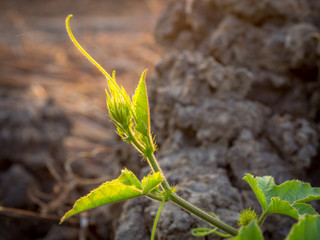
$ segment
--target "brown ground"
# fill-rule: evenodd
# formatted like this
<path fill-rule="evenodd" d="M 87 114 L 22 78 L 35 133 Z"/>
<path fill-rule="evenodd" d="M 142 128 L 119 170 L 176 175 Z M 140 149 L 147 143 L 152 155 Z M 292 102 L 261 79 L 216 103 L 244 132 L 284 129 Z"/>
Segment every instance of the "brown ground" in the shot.
<path fill-rule="evenodd" d="M 65 28 L 65 18 L 70 14 L 75 15 L 71 20 L 71 27 L 78 40 L 89 53 L 110 73 L 115 69 L 118 81 L 132 94 L 143 70 L 148 68 L 148 78 L 152 75 L 154 66 L 161 56 L 160 47 L 156 44 L 152 35 L 152 31 L 156 18 L 167 1 L 139 0 L 132 1 L 128 0 L 88 0 L 72 1 L 52 0 L 48 1 L 38 0 L 25 1 L 21 0 L 1 0 L 0 6 L 0 89 L 3 93 L 7 90 L 15 94 L 19 94 L 18 88 L 28 91 L 32 98 L 42 99 L 51 98 L 62 108 L 71 122 L 72 126 L 71 134 L 65 139 L 66 159 L 70 160 L 82 153 L 90 153 L 99 151 L 99 147 L 104 146 L 104 153 L 111 154 L 113 150 L 111 144 L 109 149 L 105 149 L 106 143 L 114 140 L 113 129 L 106 116 L 105 103 L 105 92 L 106 84 L 105 79 L 76 49 L 68 38 Z M 0 240 L 15 236 L 9 232 L 17 227 L 21 232 L 28 231 L 24 239 L 28 239 L 33 234 L 27 225 L 20 223 L 30 218 L 41 226 L 51 219 L 41 220 L 40 211 L 43 207 L 26 212 L 22 212 L 18 209 L 3 209 L 0 201 L 0 228 L 8 230 L 5 235 L 0 236 Z M 56 231 L 52 228 L 48 234 L 42 234 L 47 239 L 56 238 Z M 100 167 L 86 168 L 88 176 Z M 60 216 L 52 216 L 55 225 Z M 52 201 L 51 207 L 55 208 L 58 202 Z M 38 229 L 33 238 L 40 237 Z M 58 194 L 58 198 L 64 198 L 63 194 Z M 110 169 L 111 173 L 120 169 Z M 33 219 L 40 217 L 39 222 Z M 101 171 L 92 175 L 100 175 Z"/>

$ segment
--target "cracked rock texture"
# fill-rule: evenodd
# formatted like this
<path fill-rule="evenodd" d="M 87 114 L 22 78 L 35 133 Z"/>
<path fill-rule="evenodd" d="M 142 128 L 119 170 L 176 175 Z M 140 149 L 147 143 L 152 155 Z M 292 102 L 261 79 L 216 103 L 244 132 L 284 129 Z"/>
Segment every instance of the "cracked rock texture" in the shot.
<path fill-rule="evenodd" d="M 149 87 L 149 93 L 153 132 L 156 134 L 160 149 L 157 156 L 162 167 L 171 184 L 176 184 L 180 195 L 200 207 L 216 213 L 224 220 L 234 225 L 238 216 L 237 212 L 246 206 L 253 206 L 260 210 L 254 196 L 250 193 L 248 185 L 242 180 L 244 174 L 249 172 L 255 175 L 272 175 L 278 184 L 289 179 L 297 178 L 311 182 L 313 186 L 320 186 L 319 122 L 320 118 L 320 43 L 319 20 L 320 2 L 315 0 L 286 0 L 282 1 L 268 0 L 257 1 L 247 0 L 203 0 L 191 1 L 175 1 L 165 9 L 156 26 L 155 35 L 157 40 L 166 50 L 162 59 L 156 67 L 157 73 Z M 122 215 L 120 227 L 116 232 L 116 238 L 121 239 L 124 235 L 128 239 L 146 239 L 150 236 L 153 220 L 159 204 L 151 201 L 137 199 L 134 203 L 138 208 L 133 210 L 133 201 L 127 203 Z M 167 204 L 162 213 L 158 224 L 157 239 L 194 239 L 190 233 L 190 229 L 197 226 L 204 226 L 204 223 L 173 205 Z M 275 221 L 267 221 L 264 230 L 266 239 L 284 239 L 292 221 L 277 216 Z M 276 221 L 286 227 L 279 229 L 272 223 Z M 137 234 L 128 234 L 131 225 Z M 141 176 L 149 172 L 149 167 L 141 171 Z M 205 239 L 219 239 L 216 235 Z M 141 224 L 133 225 L 137 218 Z"/>

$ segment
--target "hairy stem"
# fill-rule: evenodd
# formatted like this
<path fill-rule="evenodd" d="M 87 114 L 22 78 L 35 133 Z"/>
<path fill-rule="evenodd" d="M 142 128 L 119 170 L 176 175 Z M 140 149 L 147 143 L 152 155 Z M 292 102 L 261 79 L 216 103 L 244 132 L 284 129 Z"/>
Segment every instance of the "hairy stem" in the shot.
<path fill-rule="evenodd" d="M 263 213 L 260 217 L 258 221 L 258 225 L 261 226 L 267 215 L 266 211 L 265 213 L 264 211 Z"/>
<path fill-rule="evenodd" d="M 161 184 L 164 189 L 167 193 L 170 193 L 170 198 L 168 199 L 181 207 L 186 210 L 190 212 L 209 223 L 217 227 L 225 232 L 231 234 L 229 235 L 235 236 L 238 234 L 237 230 L 230 226 L 226 224 L 204 211 L 193 205 L 180 197 L 176 194 L 172 192 L 168 183 L 164 175 L 161 171 L 161 169 L 154 155 L 153 153 L 152 155 L 148 157 L 151 168 L 156 172 L 160 171 L 164 179 L 164 180 Z"/>
<path fill-rule="evenodd" d="M 169 183 L 168 183 L 166 178 L 163 173 L 154 155 L 155 154 L 150 154 L 152 155 L 148 156 L 148 161 L 150 165 L 154 172 L 160 172 L 164 180 L 162 181 L 161 185 L 163 188 L 167 193 L 171 192 L 171 189 Z"/>
<path fill-rule="evenodd" d="M 159 201 L 161 202 L 163 199 L 163 197 L 161 196 L 157 196 L 153 194 L 146 194 L 147 197 L 154 200 Z"/>
<path fill-rule="evenodd" d="M 135 138 L 134 134 L 130 128 L 126 131 L 126 135 L 127 134 L 129 139 L 130 139 L 132 145 L 142 154 L 144 153 L 144 148 L 142 144 Z"/>
<path fill-rule="evenodd" d="M 227 233 L 228 233 L 233 236 L 236 236 L 238 232 L 237 230 L 230 226 L 225 223 L 224 223 L 206 212 L 193 205 L 180 197 L 176 194 L 172 192 L 170 200 L 184 209 L 197 216 L 202 219 Z"/>
<path fill-rule="evenodd" d="M 164 180 L 162 181 L 161 185 L 165 192 L 169 194 L 169 200 L 173 202 L 188 211 L 194 214 L 200 218 L 213 225 L 217 227 L 223 231 L 230 234 L 230 235 L 235 236 L 238 234 L 237 230 L 230 226 L 226 224 L 204 211 L 193 205 L 180 197 L 174 193 L 172 191 L 169 184 L 166 179 L 153 153 L 147 156 L 147 159 L 149 164 L 151 168 L 154 172 L 160 172 Z M 133 145 L 143 154 L 144 153 L 144 149 L 142 145 L 138 142 L 134 136 L 133 132 L 130 129 L 127 133 L 131 140 Z"/>
<path fill-rule="evenodd" d="M 170 186 L 165 177 L 155 157 L 153 153 L 148 156 L 147 155 L 147 160 L 151 168 L 154 172 L 160 172 L 164 180 L 163 181 L 161 184 L 162 188 L 167 192 L 171 192 L 171 190 Z M 128 132 L 127 131 L 128 136 L 131 140 L 133 145 L 137 150 L 143 154 L 144 154 L 144 149 L 142 145 L 138 142 L 134 136 L 134 135 L 130 128 Z"/>

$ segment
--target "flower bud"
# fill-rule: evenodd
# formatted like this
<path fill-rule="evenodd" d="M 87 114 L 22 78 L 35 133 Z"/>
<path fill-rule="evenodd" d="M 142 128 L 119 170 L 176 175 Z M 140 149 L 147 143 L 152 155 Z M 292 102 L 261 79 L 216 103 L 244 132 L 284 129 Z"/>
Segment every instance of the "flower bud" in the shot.
<path fill-rule="evenodd" d="M 237 222 L 238 225 L 240 226 L 244 226 L 248 225 L 251 221 L 258 220 L 258 217 L 255 211 L 249 208 L 250 209 L 245 209 L 240 212 L 240 216 Z"/>

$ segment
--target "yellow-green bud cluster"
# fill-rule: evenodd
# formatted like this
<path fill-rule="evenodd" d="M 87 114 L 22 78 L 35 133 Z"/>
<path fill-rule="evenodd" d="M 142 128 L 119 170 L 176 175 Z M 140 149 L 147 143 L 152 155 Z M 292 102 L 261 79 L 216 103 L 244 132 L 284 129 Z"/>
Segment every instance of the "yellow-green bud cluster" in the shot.
<path fill-rule="evenodd" d="M 114 85 L 114 82 L 109 81 L 110 95 L 106 89 L 107 100 L 107 104 L 109 115 L 114 122 L 118 129 L 119 131 L 119 128 L 123 130 L 124 130 L 128 129 L 131 123 L 132 119 L 131 106 L 131 102 L 129 97 L 122 87 L 122 89 L 121 89 L 117 86 Z"/>
<path fill-rule="evenodd" d="M 244 226 L 248 225 L 251 221 L 258 220 L 258 217 L 255 211 L 256 210 L 253 210 L 249 208 L 250 209 L 245 209 L 240 212 L 240 216 L 237 222 L 238 225 L 240 226 Z"/>

